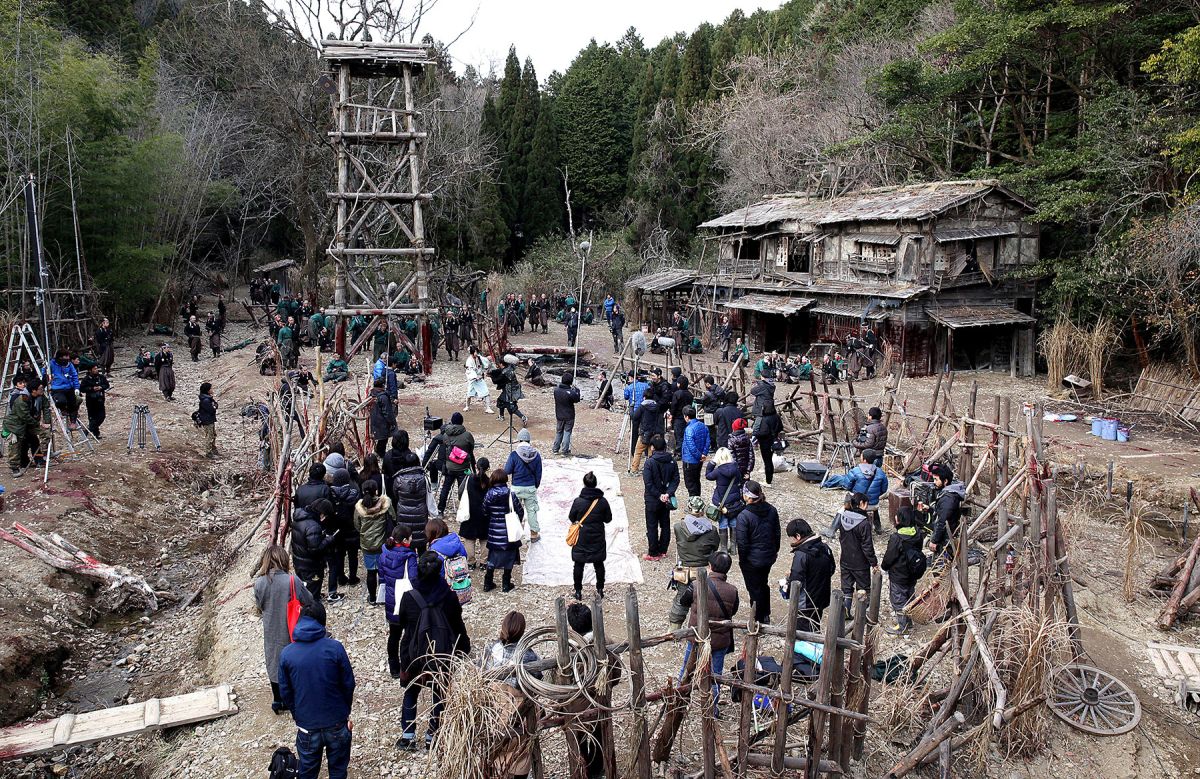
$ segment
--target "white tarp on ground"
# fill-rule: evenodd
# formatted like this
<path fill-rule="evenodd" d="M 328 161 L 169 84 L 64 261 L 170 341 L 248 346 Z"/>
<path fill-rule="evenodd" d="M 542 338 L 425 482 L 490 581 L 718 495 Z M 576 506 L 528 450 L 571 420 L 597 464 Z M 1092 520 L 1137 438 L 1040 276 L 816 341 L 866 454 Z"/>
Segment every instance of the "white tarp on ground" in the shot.
<path fill-rule="evenodd" d="M 589 471 L 593 471 L 612 509 L 613 521 L 606 527 L 607 553 L 605 564 L 606 583 L 643 583 L 639 561 L 631 548 L 629 525 L 619 479 L 611 460 L 604 458 L 576 458 L 554 459 L 546 458 L 543 462 L 543 477 L 539 495 L 539 508 L 540 541 L 528 547 L 522 574 L 523 583 L 555 586 L 572 585 L 573 565 L 570 548 L 565 542 L 570 507 L 582 488 L 582 478 Z M 585 569 L 584 583 L 594 584 L 593 568 L 589 565 Z"/>

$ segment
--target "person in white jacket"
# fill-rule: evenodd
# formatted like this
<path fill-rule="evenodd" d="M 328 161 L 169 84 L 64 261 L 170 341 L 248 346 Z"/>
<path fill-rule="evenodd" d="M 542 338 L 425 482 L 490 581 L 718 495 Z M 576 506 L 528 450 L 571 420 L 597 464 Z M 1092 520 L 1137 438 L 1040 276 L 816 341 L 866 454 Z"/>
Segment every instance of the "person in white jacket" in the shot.
<path fill-rule="evenodd" d="M 467 385 L 467 395 L 464 411 L 469 412 L 471 408 L 471 400 L 476 399 L 482 399 L 485 404 L 485 411 L 489 414 L 493 413 L 490 403 L 490 393 L 486 381 L 488 371 L 492 369 L 493 365 L 487 356 L 479 353 L 473 344 L 469 349 L 469 354 L 465 361 L 465 370 Z"/>

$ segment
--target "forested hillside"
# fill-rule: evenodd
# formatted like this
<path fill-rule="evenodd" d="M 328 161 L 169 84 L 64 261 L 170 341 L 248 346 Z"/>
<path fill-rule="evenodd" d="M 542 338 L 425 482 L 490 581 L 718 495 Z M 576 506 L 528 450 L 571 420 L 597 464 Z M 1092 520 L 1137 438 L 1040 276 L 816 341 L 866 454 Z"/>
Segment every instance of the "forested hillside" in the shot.
<path fill-rule="evenodd" d="M 428 73 L 423 88 L 431 136 L 428 150 L 437 247 L 453 261 L 487 268 L 554 260 L 569 226 L 602 234 L 628 270 L 699 259 L 698 222 L 772 192 L 805 190 L 836 193 L 863 186 L 942 178 L 997 177 L 1036 203 L 1043 223 L 1047 312 L 1086 324 L 1104 316 L 1198 365 L 1200 214 L 1192 203 L 1200 182 L 1200 6 L 1192 0 L 1100 1 L 793 0 L 776 11 L 733 15 L 656 42 L 640 38 L 634 18 L 621 40 L 589 42 L 564 73 L 543 73 L 515 47 L 495 74 L 443 66 Z M 329 239 L 329 212 L 323 194 L 333 169 L 326 137 L 329 95 L 320 87 L 314 30 L 275 10 L 301 3 L 0 0 L 5 193 L 12 193 L 16 175 L 36 168 L 45 179 L 47 236 L 58 261 L 74 257 L 68 186 L 74 175 L 83 252 L 113 311 L 139 315 L 157 298 L 164 277 L 233 274 L 257 256 L 302 256 L 315 274 Z M 420 20 L 391 20 L 376 33 L 421 40 Z M 15 249 L 15 221 L 5 212 L 6 252 Z"/>

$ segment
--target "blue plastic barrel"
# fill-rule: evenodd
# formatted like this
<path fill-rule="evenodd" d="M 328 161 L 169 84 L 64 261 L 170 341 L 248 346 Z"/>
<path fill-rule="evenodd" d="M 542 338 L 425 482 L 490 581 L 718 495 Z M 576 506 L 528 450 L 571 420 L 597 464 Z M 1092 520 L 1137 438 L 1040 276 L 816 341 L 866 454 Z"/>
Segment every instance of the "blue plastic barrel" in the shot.
<path fill-rule="evenodd" d="M 1123 426 L 1118 426 L 1116 433 L 1116 441 L 1123 443 L 1128 442 L 1129 438 L 1130 428 Z"/>
<path fill-rule="evenodd" d="M 1091 417 L 1091 425 L 1090 434 L 1094 436 L 1100 436 L 1102 431 L 1103 419 L 1099 417 Z"/>
<path fill-rule="evenodd" d="M 1118 419 L 1114 418 L 1104 418 L 1102 422 L 1101 439 L 1109 441 L 1116 441 L 1117 437 Z"/>

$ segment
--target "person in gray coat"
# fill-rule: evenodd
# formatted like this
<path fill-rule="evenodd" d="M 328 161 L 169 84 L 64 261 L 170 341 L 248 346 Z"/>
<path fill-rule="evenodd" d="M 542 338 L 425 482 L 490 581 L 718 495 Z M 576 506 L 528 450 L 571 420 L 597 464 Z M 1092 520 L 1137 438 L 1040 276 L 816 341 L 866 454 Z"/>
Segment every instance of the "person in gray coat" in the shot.
<path fill-rule="evenodd" d="M 271 707 L 276 716 L 286 710 L 281 698 L 278 675 L 280 655 L 284 647 L 291 643 L 287 613 L 288 605 L 293 595 L 304 606 L 310 606 L 314 601 L 306 585 L 290 574 L 290 561 L 286 550 L 281 545 L 271 544 L 266 547 L 257 566 L 253 586 L 257 610 L 261 614 L 263 627 L 265 661 L 273 697 Z"/>

